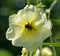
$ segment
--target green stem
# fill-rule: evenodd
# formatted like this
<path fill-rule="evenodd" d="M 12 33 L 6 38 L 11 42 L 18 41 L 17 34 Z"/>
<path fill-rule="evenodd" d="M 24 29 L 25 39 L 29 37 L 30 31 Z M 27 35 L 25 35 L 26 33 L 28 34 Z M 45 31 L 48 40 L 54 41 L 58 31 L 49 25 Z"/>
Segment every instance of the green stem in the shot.
<path fill-rule="evenodd" d="M 30 0 L 27 0 L 27 4 L 29 7 L 30 4 Z"/>
<path fill-rule="evenodd" d="M 43 43 L 43 45 L 50 46 L 60 47 L 60 43 Z"/>
<path fill-rule="evenodd" d="M 51 4 L 50 9 L 50 11 L 53 9 L 57 1 L 58 0 L 53 0 L 55 1 Z"/>
<path fill-rule="evenodd" d="M 36 4 L 42 3 L 41 0 L 36 0 Z"/>
<path fill-rule="evenodd" d="M 54 56 L 57 56 L 56 51 L 54 46 L 53 45 Z M 51 43 L 53 43 L 53 39 L 51 35 L 50 37 Z"/>
<path fill-rule="evenodd" d="M 49 9 L 46 10 L 46 11 L 48 14 L 48 20 L 50 17 L 50 13 L 51 11 L 54 7 L 57 1 L 58 0 L 54 0 L 54 1 L 51 5 Z"/>

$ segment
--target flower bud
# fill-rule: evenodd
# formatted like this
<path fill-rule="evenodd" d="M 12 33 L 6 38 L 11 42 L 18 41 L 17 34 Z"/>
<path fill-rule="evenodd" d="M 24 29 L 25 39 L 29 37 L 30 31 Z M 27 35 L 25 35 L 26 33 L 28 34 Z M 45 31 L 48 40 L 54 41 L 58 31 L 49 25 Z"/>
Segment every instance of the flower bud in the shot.
<path fill-rule="evenodd" d="M 53 54 L 51 49 L 47 47 L 46 47 L 42 49 L 42 56 L 52 56 Z"/>

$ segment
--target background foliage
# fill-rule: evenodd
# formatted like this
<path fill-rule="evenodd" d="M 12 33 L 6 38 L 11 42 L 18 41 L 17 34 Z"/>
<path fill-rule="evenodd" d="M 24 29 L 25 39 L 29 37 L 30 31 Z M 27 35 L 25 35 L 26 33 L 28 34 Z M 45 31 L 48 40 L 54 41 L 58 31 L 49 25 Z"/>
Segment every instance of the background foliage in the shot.
<path fill-rule="evenodd" d="M 5 34 L 8 27 L 9 21 L 8 20 L 10 15 L 16 13 L 17 13 L 17 11 L 23 8 L 25 8 L 23 7 L 27 4 L 26 0 L 0 0 L 0 56 L 2 56 L 2 52 L 3 52 L 5 56 L 10 56 L 8 55 L 12 56 L 16 56 L 21 55 L 21 49 L 23 48 L 19 47 L 12 46 L 11 41 L 8 41 L 6 38 Z M 51 12 L 50 18 L 52 22 L 53 26 L 52 33 L 53 31 L 53 37 L 54 43 L 60 43 L 60 0 L 58 0 L 58 1 L 56 5 L 52 11 Z M 45 8 L 49 8 L 49 7 L 54 0 L 42 0 L 43 4 L 47 5 L 46 6 Z M 56 50 L 57 56 L 60 56 L 59 52 L 60 54 L 60 45 L 56 47 L 55 46 Z M 38 0 L 36 3 L 36 0 L 30 0 L 30 3 L 34 5 L 35 5 L 40 2 Z M 43 42 L 49 42 L 49 39 L 48 39 Z"/>

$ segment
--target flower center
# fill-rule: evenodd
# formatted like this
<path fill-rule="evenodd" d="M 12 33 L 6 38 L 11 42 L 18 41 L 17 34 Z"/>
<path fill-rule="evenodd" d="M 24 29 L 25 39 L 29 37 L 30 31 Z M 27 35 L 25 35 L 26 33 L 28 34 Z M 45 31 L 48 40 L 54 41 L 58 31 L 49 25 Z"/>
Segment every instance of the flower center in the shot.
<path fill-rule="evenodd" d="M 27 30 L 32 30 L 32 27 L 30 23 L 29 23 L 25 25 L 25 28 L 29 29 Z"/>

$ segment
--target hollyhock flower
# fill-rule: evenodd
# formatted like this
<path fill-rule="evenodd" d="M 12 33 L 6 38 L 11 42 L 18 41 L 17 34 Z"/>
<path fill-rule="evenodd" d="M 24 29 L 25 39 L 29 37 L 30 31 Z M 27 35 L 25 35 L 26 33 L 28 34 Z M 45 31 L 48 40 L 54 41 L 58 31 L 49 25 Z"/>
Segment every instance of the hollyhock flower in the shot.
<path fill-rule="evenodd" d="M 14 46 L 18 46 L 21 47 L 22 46 L 28 49 L 29 51 L 34 49 L 35 48 L 40 47 L 43 41 L 46 39 L 52 34 L 51 29 L 52 28 L 51 21 L 48 19 L 47 18 L 46 14 L 42 8 L 38 8 L 32 5 L 28 6 L 27 4 L 26 7 L 23 8 L 25 9 L 19 10 L 17 14 L 14 14 L 9 17 L 9 27 L 6 33 L 6 37 L 7 39 L 12 41 L 12 43 Z"/>

